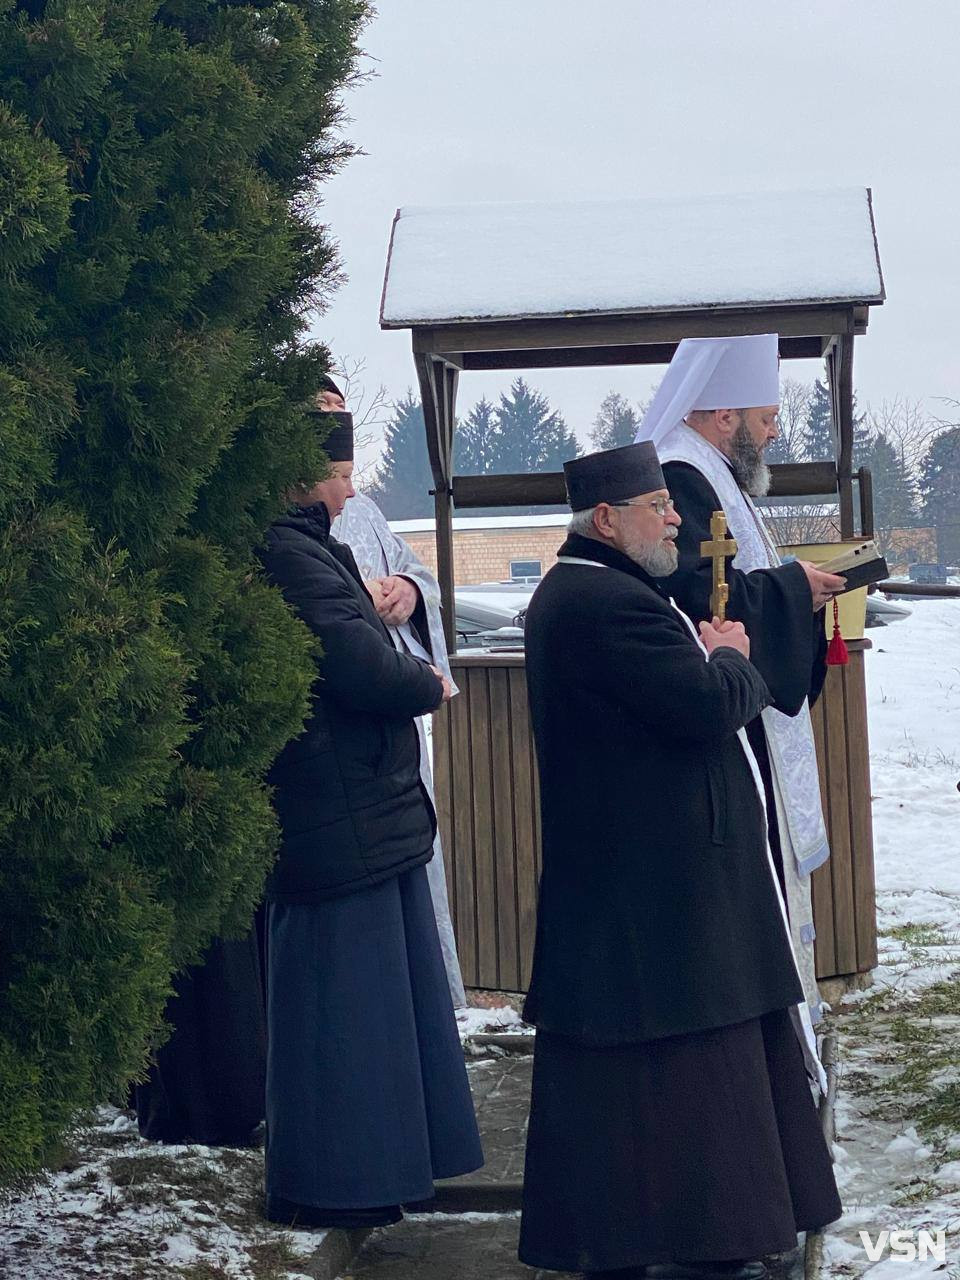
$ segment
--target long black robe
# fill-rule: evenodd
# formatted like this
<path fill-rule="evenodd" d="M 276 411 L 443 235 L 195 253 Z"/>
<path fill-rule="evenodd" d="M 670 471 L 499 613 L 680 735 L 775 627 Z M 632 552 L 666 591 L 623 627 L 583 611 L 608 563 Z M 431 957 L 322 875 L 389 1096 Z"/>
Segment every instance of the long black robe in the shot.
<path fill-rule="evenodd" d="M 266 1031 L 262 954 L 262 908 L 248 936 L 238 940 L 215 940 L 201 962 L 173 978 L 174 993 L 165 1010 L 166 1021 L 175 1027 L 169 1039 L 155 1052 L 148 1079 L 134 1090 L 140 1135 L 151 1140 L 170 1143 L 190 1142 L 214 1146 L 248 1146 L 265 1114 Z"/>
<path fill-rule="evenodd" d="M 537 1029 L 519 1257 L 530 1265 L 573 1272 L 632 1267 L 664 1261 L 718 1261 L 789 1249 L 799 1228 L 824 1225 L 839 1214 L 839 1203 L 789 1010 L 802 996 L 767 855 L 761 808 L 752 772 L 735 734 L 770 700 L 757 668 L 729 647 L 705 659 L 684 621 L 665 597 L 671 579 L 655 581 L 618 551 L 572 534 L 559 553 L 594 563 L 558 563 L 537 589 L 526 616 L 526 667 L 540 780 L 543 858 L 532 985 L 524 1013 Z"/>
<path fill-rule="evenodd" d="M 597 566 L 560 563 L 547 574 L 528 605 L 525 629 L 526 671 L 540 782 L 543 865 L 531 985 L 524 1010 L 536 1027 L 600 1045 L 656 1039 L 744 1021 L 801 1000 L 800 988 L 767 857 L 760 798 L 736 731 L 759 713 L 769 696 L 757 669 L 731 647 L 719 648 L 708 661 L 659 584 L 625 556 L 597 541 L 571 535 L 559 554 L 588 558 Z"/>
<path fill-rule="evenodd" d="M 796 563 L 747 572 L 735 569 L 729 556 L 726 561 L 726 577 L 730 590 L 726 617 L 743 623 L 751 640 L 751 661 L 763 677 L 771 696 L 771 704 L 785 715 L 797 715 L 806 697 L 812 706 L 820 694 L 826 675 L 826 640 L 822 611 L 813 613 L 809 586 L 803 569 Z M 663 464 L 664 478 L 682 520 L 677 536 L 678 569 L 668 580 L 669 593 L 694 622 L 711 617 L 712 563 L 700 555 L 700 543 L 711 539 L 710 519 L 722 504 L 706 476 L 687 463 L 675 461 Z M 764 782 L 770 846 L 783 889 L 782 853 L 770 761 L 762 722 L 758 716 L 746 728 Z"/>

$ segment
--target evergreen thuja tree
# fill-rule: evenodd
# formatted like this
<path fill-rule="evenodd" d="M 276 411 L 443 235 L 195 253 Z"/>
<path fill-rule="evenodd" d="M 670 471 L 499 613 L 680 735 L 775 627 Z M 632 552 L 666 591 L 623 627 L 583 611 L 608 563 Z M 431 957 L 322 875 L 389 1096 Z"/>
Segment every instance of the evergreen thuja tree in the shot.
<path fill-rule="evenodd" d="M 214 934 L 245 927 L 276 847 L 276 825 L 263 779 L 272 757 L 301 726 L 315 667 L 311 637 L 256 571 L 253 550 L 291 485 L 322 475 L 324 456 L 298 408 L 315 389 L 328 353 L 303 344 L 309 314 L 338 280 L 335 245 L 309 215 L 309 193 L 350 151 L 332 136 L 340 89 L 353 73 L 364 0 L 287 0 L 276 5 L 196 0 L 0 0 L 0 674 L 0 1184 L 28 1177 L 78 1110 L 123 1091 L 158 1029 L 172 969 L 196 959 Z"/>

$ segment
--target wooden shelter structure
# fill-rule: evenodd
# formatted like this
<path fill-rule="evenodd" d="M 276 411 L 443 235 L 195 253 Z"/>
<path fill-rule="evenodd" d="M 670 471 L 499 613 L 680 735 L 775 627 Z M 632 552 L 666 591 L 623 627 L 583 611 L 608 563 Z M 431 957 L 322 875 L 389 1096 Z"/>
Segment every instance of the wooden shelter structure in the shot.
<path fill-rule="evenodd" d="M 455 654 L 452 519 L 454 509 L 565 502 L 562 474 L 454 476 L 452 464 L 458 378 L 465 371 L 668 363 L 682 338 L 778 332 L 782 359 L 818 357 L 826 361 L 836 447 L 835 460 L 774 466 L 771 495 L 838 499 L 842 537 L 873 533 L 869 473 L 852 471 L 854 338 L 866 332 L 869 308 L 885 299 L 869 189 L 816 192 L 562 204 L 503 204 L 399 209 L 393 224 L 380 317 L 383 329 L 411 328 L 434 484 L 438 563 L 446 636 L 462 694 L 435 717 L 435 762 L 438 805 L 461 961 L 467 985 L 523 991 L 529 978 L 539 869 L 537 782 L 527 711 L 522 654 Z M 850 976 L 876 964 L 875 902 L 863 660 L 869 640 L 852 642 L 850 666 L 832 669 L 814 720 L 832 859 L 813 877 L 818 977 Z"/>

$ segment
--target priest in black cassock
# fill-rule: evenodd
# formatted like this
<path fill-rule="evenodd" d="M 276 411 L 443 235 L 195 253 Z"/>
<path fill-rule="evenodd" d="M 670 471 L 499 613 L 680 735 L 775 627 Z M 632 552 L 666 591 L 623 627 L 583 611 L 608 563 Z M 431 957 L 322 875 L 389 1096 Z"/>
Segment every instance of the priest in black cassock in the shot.
<path fill-rule="evenodd" d="M 680 518 L 672 506 L 654 447 L 647 442 L 581 458 L 564 465 L 573 519 L 557 561 L 535 593 L 526 616 L 526 671 L 540 779 L 543 863 L 532 980 L 524 1016 L 537 1026 L 519 1256 L 538 1268 L 669 1280 L 759 1280 L 762 1256 L 793 1249 L 798 1230 L 818 1228 L 840 1216 L 839 1200 L 807 1077 L 796 1008 L 802 992 L 765 834 L 762 783 L 742 730 L 771 700 L 741 623 L 701 623 L 698 633 L 668 598 Z"/>
<path fill-rule="evenodd" d="M 261 558 L 267 574 L 322 643 L 310 716 L 303 734 L 284 749 L 270 773 L 283 838 L 277 863 L 267 882 L 268 1021 L 266 1182 L 268 1219 L 296 1226 L 358 1228 L 396 1222 L 404 1204 L 432 1198 L 434 1180 L 469 1172 L 482 1165 L 482 1152 L 427 879 L 436 826 L 434 810 L 421 778 L 416 717 L 433 711 L 451 692 L 441 671 L 395 646 L 366 589 L 350 549 L 330 536 L 330 524 L 352 495 L 353 435 L 351 414 L 316 413 L 318 423 L 338 422 L 323 444 L 332 464 L 329 477 L 296 496 L 296 506 L 270 527 Z"/>
<path fill-rule="evenodd" d="M 762 453 L 778 434 L 779 370 L 777 334 L 682 340 L 644 418 L 637 436 L 656 445 L 670 492 L 683 519 L 678 538 L 679 566 L 669 585 L 674 599 L 695 622 L 711 618 L 712 562 L 701 554 L 701 543 L 710 539 L 711 514 L 722 508 L 739 550 L 725 564 L 730 596 L 726 617 L 743 622 L 751 640 L 751 659 L 770 691 L 770 704 L 746 729 L 764 781 L 769 839 L 787 909 L 810 1016 L 814 1022 L 820 1017 L 814 962 L 814 933 L 810 875 L 829 855 L 809 707 L 821 691 L 825 675 L 826 638 L 822 609 L 845 585 L 842 579 L 803 561 L 782 562 L 752 498 L 766 494 L 771 478 Z"/>

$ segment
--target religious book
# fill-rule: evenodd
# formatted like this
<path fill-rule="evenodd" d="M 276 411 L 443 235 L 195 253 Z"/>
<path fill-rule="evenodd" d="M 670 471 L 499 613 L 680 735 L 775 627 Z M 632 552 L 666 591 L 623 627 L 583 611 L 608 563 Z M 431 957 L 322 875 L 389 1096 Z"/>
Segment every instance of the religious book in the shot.
<path fill-rule="evenodd" d="M 870 540 L 856 544 L 851 544 L 836 556 L 829 560 L 817 563 L 816 567 L 822 571 L 839 575 L 846 580 L 845 592 L 866 586 L 885 579 L 890 575 L 887 563 L 874 541 Z"/>

